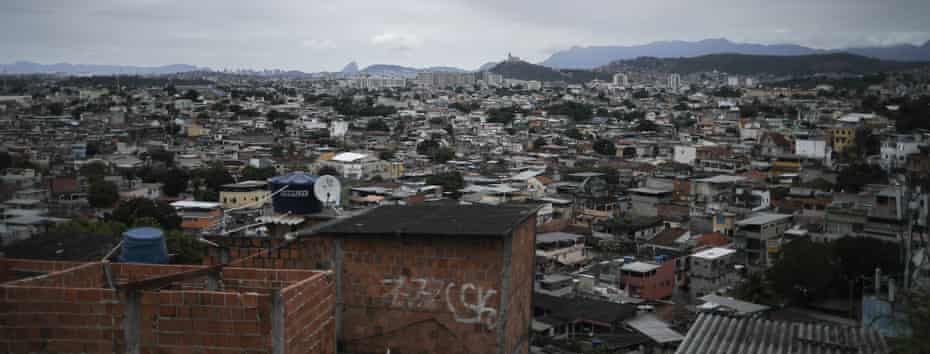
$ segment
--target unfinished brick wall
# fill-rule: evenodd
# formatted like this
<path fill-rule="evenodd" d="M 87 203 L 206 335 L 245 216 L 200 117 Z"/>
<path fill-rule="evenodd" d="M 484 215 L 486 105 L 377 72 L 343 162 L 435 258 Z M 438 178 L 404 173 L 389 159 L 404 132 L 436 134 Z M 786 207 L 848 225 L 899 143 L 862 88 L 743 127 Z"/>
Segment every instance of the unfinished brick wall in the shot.
<path fill-rule="evenodd" d="M 0 283 L 6 282 L 33 276 L 59 271 L 77 266 L 86 262 L 53 261 L 6 258 L 0 258 Z"/>
<path fill-rule="evenodd" d="M 511 239 L 511 252 L 507 311 L 506 315 L 507 319 L 506 326 L 504 330 L 504 353 L 528 353 L 532 316 L 532 306 L 531 302 L 535 276 L 535 233 L 535 216 L 515 230 Z"/>
<path fill-rule="evenodd" d="M 160 290 L 129 291 L 108 289 L 103 264 L 98 262 L 0 285 L 0 352 L 20 352 L 101 353 L 123 352 L 135 342 L 141 352 L 237 352 L 270 353 L 274 351 L 274 337 L 284 350 L 284 343 L 292 343 L 289 353 L 335 353 L 334 308 L 335 298 L 331 274 L 304 270 L 289 270 L 226 268 L 222 271 L 217 291 L 206 290 L 206 277 L 196 277 L 175 282 Z M 196 270 L 205 267 L 137 264 L 111 264 L 111 271 L 118 285 L 126 282 Z M 288 327 L 276 332 L 272 330 L 276 319 Z M 282 301 L 275 301 L 275 296 L 290 301 L 290 308 Z"/>
<path fill-rule="evenodd" d="M 113 352 L 115 347 L 122 347 L 122 316 L 123 310 L 116 291 L 102 288 L 103 276 L 99 263 L 90 263 L 69 269 L 6 283 L 0 286 L 0 351 L 21 353 L 30 352 L 67 352 L 71 353 L 86 352 Z M 53 269 L 61 265 L 46 263 L 32 269 Z M 5 260 L 8 264 L 29 265 L 27 261 Z"/>
<path fill-rule="evenodd" d="M 222 252 L 227 252 L 227 258 L 231 264 L 240 267 L 291 269 L 331 269 L 332 242 L 328 239 L 313 237 L 305 237 L 279 248 L 283 240 L 278 239 L 235 238 L 210 238 L 223 248 L 210 248 L 203 261 L 207 265 L 221 264 L 223 259 Z"/>
<path fill-rule="evenodd" d="M 237 293 L 202 291 L 161 291 L 159 292 L 143 292 L 141 296 L 140 337 L 139 345 L 142 352 L 182 351 L 187 352 L 239 352 L 272 353 L 271 333 L 272 307 L 270 295 L 251 293 Z"/>
<path fill-rule="evenodd" d="M 335 307 L 336 299 L 334 279 L 332 273 L 317 273 L 309 278 L 305 279 L 282 290 L 281 295 L 285 315 L 284 320 L 284 353 L 288 354 L 305 353 L 325 353 L 335 351 Z"/>

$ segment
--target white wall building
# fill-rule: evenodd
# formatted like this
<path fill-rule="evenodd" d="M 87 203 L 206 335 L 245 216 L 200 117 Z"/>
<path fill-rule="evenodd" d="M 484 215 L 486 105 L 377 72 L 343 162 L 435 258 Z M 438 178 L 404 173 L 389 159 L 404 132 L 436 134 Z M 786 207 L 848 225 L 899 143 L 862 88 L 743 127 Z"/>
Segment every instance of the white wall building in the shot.
<path fill-rule="evenodd" d="M 819 138 L 809 139 L 795 139 L 795 154 L 799 156 L 812 159 L 823 160 L 828 159 L 831 149 L 825 139 Z"/>
<path fill-rule="evenodd" d="M 673 160 L 678 163 L 692 165 L 696 158 L 696 147 L 693 146 L 681 145 L 674 146 L 674 151 Z"/>

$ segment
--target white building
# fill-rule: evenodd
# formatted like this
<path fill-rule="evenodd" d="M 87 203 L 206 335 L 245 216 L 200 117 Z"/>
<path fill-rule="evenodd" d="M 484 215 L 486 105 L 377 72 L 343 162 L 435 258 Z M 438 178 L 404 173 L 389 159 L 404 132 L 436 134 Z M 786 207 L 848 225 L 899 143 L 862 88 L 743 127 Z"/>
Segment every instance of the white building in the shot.
<path fill-rule="evenodd" d="M 732 76 L 728 76 L 727 81 L 727 85 L 733 87 L 737 87 L 740 85 L 739 78 L 739 77 L 734 75 Z"/>
<path fill-rule="evenodd" d="M 349 123 L 345 121 L 341 120 L 335 120 L 330 123 L 329 129 L 330 137 L 344 137 L 348 131 Z"/>
<path fill-rule="evenodd" d="M 675 162 L 689 165 L 693 164 L 696 158 L 696 146 L 677 145 L 673 147 L 674 153 L 673 159 Z"/>
<path fill-rule="evenodd" d="M 795 140 L 795 154 L 799 156 L 811 159 L 824 160 L 828 159 L 832 150 L 825 139 L 821 138 L 800 138 Z"/>
<path fill-rule="evenodd" d="M 625 87 L 629 87 L 629 80 L 628 75 L 627 75 L 623 73 L 617 73 L 613 75 L 613 85 L 618 86 Z"/>
<path fill-rule="evenodd" d="M 368 154 L 349 152 L 344 152 L 334 156 L 329 160 L 319 162 L 319 167 L 331 167 L 335 169 L 339 172 L 341 176 L 348 179 L 363 180 L 378 176 L 385 178 L 389 171 L 390 164 L 375 157 Z"/>
<path fill-rule="evenodd" d="M 919 152 L 919 148 L 921 141 L 918 135 L 905 135 L 894 135 L 888 136 L 882 139 L 880 151 L 881 159 L 881 167 L 885 170 L 891 170 L 904 167 L 907 162 L 907 156 Z"/>
<path fill-rule="evenodd" d="M 677 92 L 680 90 L 681 86 L 681 78 L 679 74 L 675 73 L 669 75 L 668 81 L 668 85 L 667 86 L 670 91 Z"/>

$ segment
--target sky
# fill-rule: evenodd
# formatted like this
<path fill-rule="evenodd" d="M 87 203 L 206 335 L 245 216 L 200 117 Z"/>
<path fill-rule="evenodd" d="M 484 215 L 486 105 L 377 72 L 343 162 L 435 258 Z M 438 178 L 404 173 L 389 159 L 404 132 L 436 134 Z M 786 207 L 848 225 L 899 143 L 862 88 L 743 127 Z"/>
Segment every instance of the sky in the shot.
<path fill-rule="evenodd" d="M 519 0 L 261 0 L 0 0 L 0 64 L 23 60 L 45 63 L 118 64 L 151 66 L 181 63 L 220 69 L 279 69 L 308 71 L 337 71 L 353 60 L 363 67 L 373 64 L 393 64 L 417 67 L 446 66 L 474 69 L 487 62 L 502 60 L 509 53 L 537 63 L 556 51 L 576 46 L 641 44 L 661 40 L 699 40 L 709 38 L 726 38 L 734 41 L 770 44 L 791 43 L 826 49 L 904 43 L 921 44 L 930 39 L 930 1 L 926 0 L 645 0 Z"/>

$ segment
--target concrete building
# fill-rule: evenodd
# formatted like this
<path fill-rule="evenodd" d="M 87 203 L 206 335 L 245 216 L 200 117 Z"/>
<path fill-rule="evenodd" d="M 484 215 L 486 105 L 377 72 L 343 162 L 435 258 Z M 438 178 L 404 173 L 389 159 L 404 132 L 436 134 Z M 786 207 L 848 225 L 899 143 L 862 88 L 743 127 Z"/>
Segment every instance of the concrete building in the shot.
<path fill-rule="evenodd" d="M 178 216 L 182 218 L 181 228 L 190 232 L 200 232 L 217 226 L 223 213 L 220 203 L 214 202 L 192 201 L 177 201 L 170 204 L 177 211 Z"/>
<path fill-rule="evenodd" d="M 538 234 L 536 238 L 536 249 L 535 253 L 538 258 L 546 261 L 545 264 L 538 264 L 537 266 L 544 270 L 548 268 L 555 268 L 561 266 L 573 266 L 588 260 L 588 255 L 585 246 L 583 235 L 560 232 Z"/>
<path fill-rule="evenodd" d="M 908 156 L 919 152 L 919 148 L 921 144 L 920 136 L 906 135 L 891 135 L 883 137 L 880 148 L 881 166 L 884 170 L 889 171 L 900 168 L 906 168 Z"/>
<path fill-rule="evenodd" d="M 675 287 L 675 261 L 664 259 L 658 259 L 654 262 L 635 261 L 624 264 L 621 269 L 618 287 L 627 291 L 629 296 L 650 300 L 658 300 L 667 298 L 671 296 Z"/>
<path fill-rule="evenodd" d="M 681 88 L 681 78 L 680 74 L 674 73 L 669 75 L 667 85 L 668 89 L 673 92 L 678 92 Z"/>
<path fill-rule="evenodd" d="M 733 235 L 733 239 L 737 249 L 744 252 L 747 257 L 746 261 L 750 265 L 754 266 L 769 267 L 774 261 L 773 255 L 780 252 L 783 234 L 792 226 L 792 215 L 788 214 L 764 213 L 759 213 L 747 218 L 736 222 L 737 229 Z"/>
<path fill-rule="evenodd" d="M 345 152 L 333 156 L 332 158 L 319 162 L 319 168 L 327 167 L 331 167 L 339 171 L 341 177 L 356 180 L 363 180 L 371 178 L 375 176 L 380 176 L 383 178 L 391 178 L 390 169 L 391 164 L 379 159 L 372 155 L 361 153 Z"/>
<path fill-rule="evenodd" d="M 667 188 L 663 189 L 642 187 L 629 189 L 626 191 L 630 195 L 632 204 L 631 213 L 635 215 L 644 216 L 649 216 L 653 217 L 658 216 L 658 205 L 672 200 L 674 188 Z"/>
<path fill-rule="evenodd" d="M 224 185 L 220 187 L 219 200 L 224 209 L 241 208 L 246 207 L 250 209 L 254 209 L 262 207 L 269 199 L 271 192 L 267 188 L 267 182 L 261 181 L 245 181 L 237 183 Z"/>
<path fill-rule="evenodd" d="M 617 73 L 613 75 L 613 85 L 623 87 L 629 87 L 629 76 L 624 73 Z"/>
<path fill-rule="evenodd" d="M 715 247 L 696 252 L 689 257 L 688 277 L 690 294 L 692 299 L 696 299 L 703 296 L 714 293 L 720 290 L 726 289 L 736 284 L 740 278 L 738 271 L 735 267 L 737 264 L 737 251 L 732 249 Z"/>

